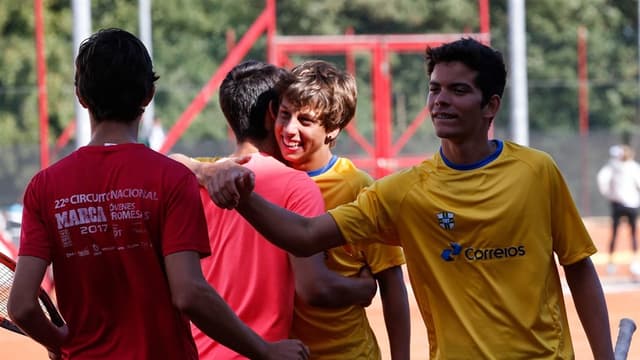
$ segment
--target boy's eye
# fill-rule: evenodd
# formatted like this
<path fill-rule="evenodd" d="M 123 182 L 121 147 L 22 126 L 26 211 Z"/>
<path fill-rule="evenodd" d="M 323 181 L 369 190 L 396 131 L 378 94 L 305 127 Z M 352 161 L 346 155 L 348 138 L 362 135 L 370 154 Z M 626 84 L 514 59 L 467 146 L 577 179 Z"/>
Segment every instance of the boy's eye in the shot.
<path fill-rule="evenodd" d="M 464 94 L 468 92 L 468 89 L 465 87 L 456 87 L 453 89 L 454 93 L 455 93 L 459 95 Z"/>
<path fill-rule="evenodd" d="M 288 111 L 284 110 L 280 110 L 278 116 L 284 118 L 289 118 L 291 115 Z"/>

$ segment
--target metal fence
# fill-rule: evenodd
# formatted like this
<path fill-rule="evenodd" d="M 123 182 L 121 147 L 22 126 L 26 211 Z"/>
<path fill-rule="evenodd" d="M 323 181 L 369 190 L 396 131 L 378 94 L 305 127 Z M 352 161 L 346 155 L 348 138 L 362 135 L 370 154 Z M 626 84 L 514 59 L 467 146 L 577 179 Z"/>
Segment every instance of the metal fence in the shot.
<path fill-rule="evenodd" d="M 581 213 L 585 216 L 600 216 L 608 214 L 608 203 L 598 192 L 595 179 L 597 171 L 607 162 L 609 146 L 620 142 L 619 136 L 606 131 L 593 131 L 584 138 L 576 134 L 558 133 L 538 133 L 534 132 L 530 134 L 530 146 L 547 152 L 554 158 L 565 177 Z M 12 146 L 0 146 L 0 208 L 5 210 L 12 204 L 19 202 L 26 184 L 39 168 L 39 150 L 37 144 L 21 145 Z M 192 155 L 205 156 L 209 154 L 225 154 L 231 152 L 232 146 L 228 141 L 191 143 L 179 142 L 171 151 Z M 421 137 L 417 137 L 407 144 L 405 153 L 409 152 L 428 156 L 438 149 L 438 139 L 427 134 Z M 343 134 L 335 152 L 347 156 L 358 149 L 347 136 Z M 73 151 L 73 146 L 61 150 L 52 161 Z M 496 128 L 496 137 L 505 139 L 504 132 Z M 639 152 L 639 143 L 632 138 L 632 146 Z"/>

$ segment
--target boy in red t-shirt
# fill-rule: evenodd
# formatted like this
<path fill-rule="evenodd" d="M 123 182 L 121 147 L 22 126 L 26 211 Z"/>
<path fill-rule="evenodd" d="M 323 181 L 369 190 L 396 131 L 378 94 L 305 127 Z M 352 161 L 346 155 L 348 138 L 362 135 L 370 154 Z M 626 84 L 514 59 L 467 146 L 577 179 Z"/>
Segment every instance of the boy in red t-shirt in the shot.
<path fill-rule="evenodd" d="M 94 34 L 81 45 L 76 62 L 76 92 L 80 102 L 90 113 L 92 136 L 90 143 L 34 176 L 25 193 L 23 223 L 17 268 L 8 306 L 11 319 L 30 336 L 48 349 L 50 358 L 94 359 L 99 358 L 130 359 L 197 359 L 197 351 L 189 329 L 189 319 L 206 334 L 247 357 L 265 359 L 307 359 L 308 349 L 298 341 L 266 342 L 241 321 L 202 276 L 200 258 L 210 253 L 206 226 L 195 177 L 184 166 L 136 142 L 140 118 L 154 94 L 157 77 L 153 72 L 151 60 L 143 44 L 133 34 L 117 29 L 107 29 Z M 60 311 L 68 324 L 57 328 L 47 319 L 37 303 L 38 288 L 49 263 L 53 265 Z"/>

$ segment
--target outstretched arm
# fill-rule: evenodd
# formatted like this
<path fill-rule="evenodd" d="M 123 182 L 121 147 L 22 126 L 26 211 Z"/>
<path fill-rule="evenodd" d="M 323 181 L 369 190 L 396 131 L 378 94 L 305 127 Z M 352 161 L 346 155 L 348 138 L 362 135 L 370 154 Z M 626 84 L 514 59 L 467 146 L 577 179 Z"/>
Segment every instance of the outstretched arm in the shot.
<path fill-rule="evenodd" d="M 213 288 L 207 283 L 202 274 L 198 253 L 191 251 L 184 251 L 171 254 L 165 257 L 165 264 L 174 304 L 182 312 L 200 329 L 206 334 L 217 341 L 242 355 L 252 359 L 307 359 L 309 353 L 307 347 L 297 340 L 286 340 L 270 343 L 265 341 L 250 328 L 243 323 Z"/>
<path fill-rule="evenodd" d="M 410 334 L 411 330 L 408 297 L 401 266 L 396 266 L 384 270 L 374 275 L 380 286 L 380 291 L 383 308 L 383 312 L 390 345 L 391 358 L 394 360 L 410 360 Z"/>
<path fill-rule="evenodd" d="M 293 267 L 295 276 L 296 292 L 303 301 L 312 306 L 321 307 L 341 307 L 353 305 L 368 306 L 376 292 L 377 288 L 377 284 L 370 272 L 366 268 L 356 277 L 347 277 L 330 270 L 326 265 L 324 261 L 324 253 L 319 253 L 307 258 L 303 258 L 290 256 L 290 260 Z"/>
<path fill-rule="evenodd" d="M 59 355 L 61 346 L 68 336 L 69 331 L 66 324 L 61 327 L 54 325 L 45 315 L 38 302 L 38 297 L 40 293 L 40 286 L 48 265 L 46 261 L 37 257 L 27 256 L 20 256 L 18 260 L 13 285 L 12 284 L 8 305 L 8 310 L 10 318 L 27 334 L 36 341 L 45 346 L 51 354 Z"/>
<path fill-rule="evenodd" d="M 256 193 L 252 192 L 248 195 L 243 195 L 236 209 L 246 220 L 268 240 L 277 246 L 297 256 L 308 256 L 336 246 L 343 245 L 345 241 L 334 219 L 327 213 L 311 218 L 304 217 L 269 202 Z"/>
<path fill-rule="evenodd" d="M 183 164 L 195 174 L 199 184 L 206 187 L 207 182 L 214 173 L 219 170 L 226 167 L 223 163 L 227 162 L 231 165 L 243 164 L 249 161 L 251 159 L 250 155 L 231 158 L 211 158 L 214 159 L 219 159 L 215 162 L 203 162 L 183 154 L 179 153 L 173 153 L 168 155 L 168 157 Z M 217 163 L 219 165 L 213 165 Z"/>
<path fill-rule="evenodd" d="M 227 209 L 235 209 L 257 230 L 268 240 L 277 246 L 297 256 L 310 256 L 323 250 L 344 244 L 345 241 L 336 223 L 328 213 L 312 218 L 304 217 L 269 202 L 257 194 L 253 192 L 255 179 L 252 171 L 234 161 L 227 161 L 206 164 L 207 174 L 205 184 L 211 199 L 217 206 Z M 239 161 L 245 160 L 241 157 Z"/>
<path fill-rule="evenodd" d="M 172 159 L 181 163 L 191 170 L 196 176 L 200 184 L 202 184 L 201 177 L 199 176 L 201 173 L 201 168 L 204 164 L 186 155 L 178 153 L 172 153 L 167 156 Z"/>
<path fill-rule="evenodd" d="M 595 359 L 613 359 L 613 348 L 607 307 L 602 288 L 593 264 L 590 258 L 586 258 L 578 262 L 564 267 L 567 282 L 570 288 L 577 312 L 588 339 L 593 355 Z"/>

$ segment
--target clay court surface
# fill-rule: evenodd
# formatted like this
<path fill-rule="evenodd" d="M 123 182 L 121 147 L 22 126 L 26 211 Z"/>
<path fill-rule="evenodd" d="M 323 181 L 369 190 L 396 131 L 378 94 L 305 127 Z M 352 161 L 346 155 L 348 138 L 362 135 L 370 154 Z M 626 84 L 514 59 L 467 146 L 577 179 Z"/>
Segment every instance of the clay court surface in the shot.
<path fill-rule="evenodd" d="M 609 218 L 591 218 L 584 220 L 600 252 L 592 258 L 598 269 L 606 295 L 609 310 L 612 334 L 617 334 L 618 321 L 623 317 L 630 317 L 640 324 L 640 278 L 636 283 L 629 272 L 628 265 L 631 259 L 630 244 L 628 230 L 624 223 L 621 229 L 616 250 L 616 260 L 619 264 L 615 274 L 607 274 L 605 268 L 609 235 Z M 27 338 L 0 329 L 0 359 L 15 359 L 26 360 L 47 358 L 45 350 Z M 410 300 L 412 319 L 411 359 L 428 359 L 426 332 L 416 304 L 410 292 Z M 573 341 L 576 353 L 576 360 L 593 359 L 589 346 L 576 314 L 571 297 L 567 293 L 566 300 Z M 377 298 L 368 309 L 369 318 L 376 333 L 383 352 L 383 359 L 390 359 L 388 352 L 388 343 L 385 331 L 381 304 Z M 638 334 L 629 351 L 629 359 L 640 359 L 640 336 Z"/>

